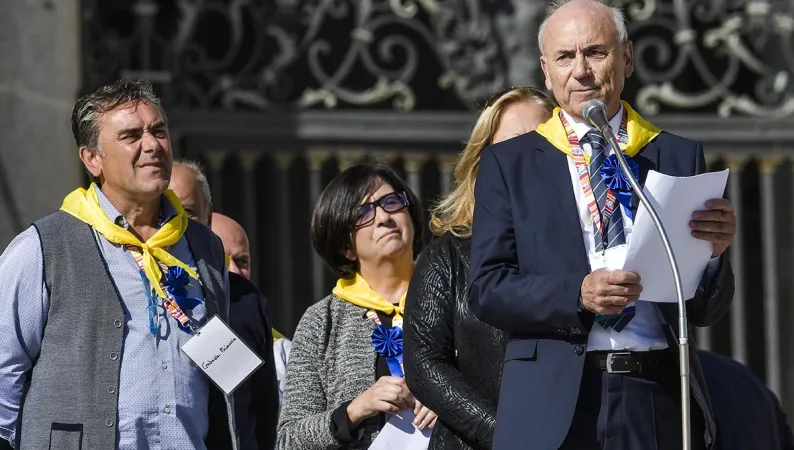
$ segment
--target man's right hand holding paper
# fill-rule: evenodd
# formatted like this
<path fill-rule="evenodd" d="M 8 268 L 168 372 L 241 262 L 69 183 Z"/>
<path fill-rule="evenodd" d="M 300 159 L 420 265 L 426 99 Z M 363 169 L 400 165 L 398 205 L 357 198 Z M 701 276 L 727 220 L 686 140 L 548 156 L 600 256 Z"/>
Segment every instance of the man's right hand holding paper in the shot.
<path fill-rule="evenodd" d="M 637 301 L 642 291 L 641 278 L 637 273 L 602 268 L 588 274 L 583 280 L 581 288 L 581 308 L 599 315 L 619 314 L 629 304 Z"/>

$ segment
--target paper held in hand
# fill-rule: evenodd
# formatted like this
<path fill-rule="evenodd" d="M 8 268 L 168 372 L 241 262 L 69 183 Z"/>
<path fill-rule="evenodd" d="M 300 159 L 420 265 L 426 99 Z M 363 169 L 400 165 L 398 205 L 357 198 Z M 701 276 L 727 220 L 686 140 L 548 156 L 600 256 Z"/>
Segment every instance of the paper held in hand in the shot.
<path fill-rule="evenodd" d="M 648 173 L 644 186 L 644 192 L 656 210 L 668 235 L 681 275 L 684 298 L 688 299 L 694 296 L 713 252 L 713 246 L 710 242 L 694 238 L 691 234 L 689 223 L 695 210 L 704 210 L 706 200 L 723 197 L 729 173 L 728 169 L 687 177 L 674 177 L 652 171 Z M 622 266 L 612 267 L 640 274 L 643 288 L 640 300 L 655 302 L 676 303 L 677 299 L 673 275 L 661 238 L 650 215 L 643 205 L 639 205 L 626 252 L 625 260 Z"/>
<path fill-rule="evenodd" d="M 415 416 L 413 410 L 409 408 L 392 415 L 369 448 L 368 450 L 426 450 L 429 444 L 429 440 L 432 430 L 430 429 L 418 430 L 413 423 Z"/>
<path fill-rule="evenodd" d="M 233 332 L 225 322 L 216 315 L 211 318 L 199 331 L 200 332 L 182 346 L 182 350 L 190 357 L 225 394 L 229 395 L 256 370 L 263 364 L 262 360 Z"/>

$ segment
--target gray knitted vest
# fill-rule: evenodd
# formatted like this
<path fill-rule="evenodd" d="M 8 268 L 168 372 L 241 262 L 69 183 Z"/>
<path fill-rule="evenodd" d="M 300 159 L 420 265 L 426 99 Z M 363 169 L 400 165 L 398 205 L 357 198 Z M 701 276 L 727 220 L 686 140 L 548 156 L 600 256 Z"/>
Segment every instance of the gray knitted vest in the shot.
<path fill-rule="evenodd" d="M 28 379 L 17 436 L 17 448 L 24 450 L 108 450 L 116 448 L 118 388 L 125 319 L 119 294 L 100 251 L 91 227 L 65 212 L 59 211 L 34 223 L 40 238 L 44 265 L 44 280 L 49 296 L 49 310 L 40 352 Z M 191 220 L 185 235 L 195 260 L 204 289 L 208 317 L 219 313 L 225 321 L 227 308 L 224 292 L 224 255 L 219 239 L 205 227 Z"/>

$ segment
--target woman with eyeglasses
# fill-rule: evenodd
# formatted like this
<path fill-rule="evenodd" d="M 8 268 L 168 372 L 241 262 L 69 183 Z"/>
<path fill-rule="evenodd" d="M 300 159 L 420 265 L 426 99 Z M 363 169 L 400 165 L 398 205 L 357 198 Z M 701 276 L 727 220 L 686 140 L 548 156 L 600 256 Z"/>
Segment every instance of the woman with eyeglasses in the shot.
<path fill-rule="evenodd" d="M 430 228 L 437 237 L 419 256 L 407 297 L 405 323 L 405 362 L 408 386 L 418 400 L 438 414 L 438 421 L 431 436 L 429 449 L 491 449 L 503 359 L 507 334 L 478 320 L 469 309 L 466 296 L 474 203 L 474 186 L 482 150 L 487 146 L 531 131 L 551 117 L 555 103 L 542 92 L 526 86 L 497 93 L 486 104 L 456 165 L 453 191 L 433 209 Z"/>
<path fill-rule="evenodd" d="M 310 307 L 302 317 L 295 333 L 287 371 L 285 395 L 278 427 L 278 443 L 280 449 L 367 449 L 385 423 L 388 415 L 409 408 L 414 410 L 419 428 L 433 427 L 436 415 L 415 401 L 403 378 L 402 330 L 406 291 L 414 269 L 414 257 L 421 248 L 421 212 L 418 200 L 403 180 L 391 169 L 382 165 L 358 165 L 348 168 L 331 181 L 319 198 L 312 216 L 311 235 L 314 248 L 339 279 L 331 294 Z"/>

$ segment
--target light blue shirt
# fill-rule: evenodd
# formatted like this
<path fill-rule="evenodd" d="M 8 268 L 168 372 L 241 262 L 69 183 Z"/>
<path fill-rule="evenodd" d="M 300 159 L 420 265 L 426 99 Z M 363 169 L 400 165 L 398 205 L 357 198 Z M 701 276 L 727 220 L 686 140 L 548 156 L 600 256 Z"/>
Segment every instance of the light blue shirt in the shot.
<path fill-rule="evenodd" d="M 159 307 L 160 329 L 158 337 L 150 333 L 147 295 L 138 266 L 133 257 L 122 246 L 111 243 L 95 232 L 99 246 L 121 298 L 126 320 L 119 383 L 117 448 L 158 450 L 191 448 L 203 449 L 208 427 L 208 411 L 209 381 L 203 372 L 179 349 L 191 336 L 177 327 L 175 320 Z M 39 353 L 49 308 L 49 295 L 43 282 L 43 260 L 38 232 L 31 226 L 14 239 L 0 257 L 0 331 L 0 424 L 0 436 L 13 444 L 23 391 L 25 375 L 32 367 Z M 195 261 L 184 236 L 167 251 L 191 267 L 195 267 Z M 128 226 L 123 217 L 102 193 L 97 189 L 100 205 L 109 218 L 122 226 Z M 185 313 L 201 323 L 206 319 L 206 308 L 203 301 L 196 308 Z M 203 300 L 202 287 L 193 279 L 187 287 L 188 296 Z M 166 219 L 176 214 L 172 206 L 163 196 L 162 213 Z"/>

